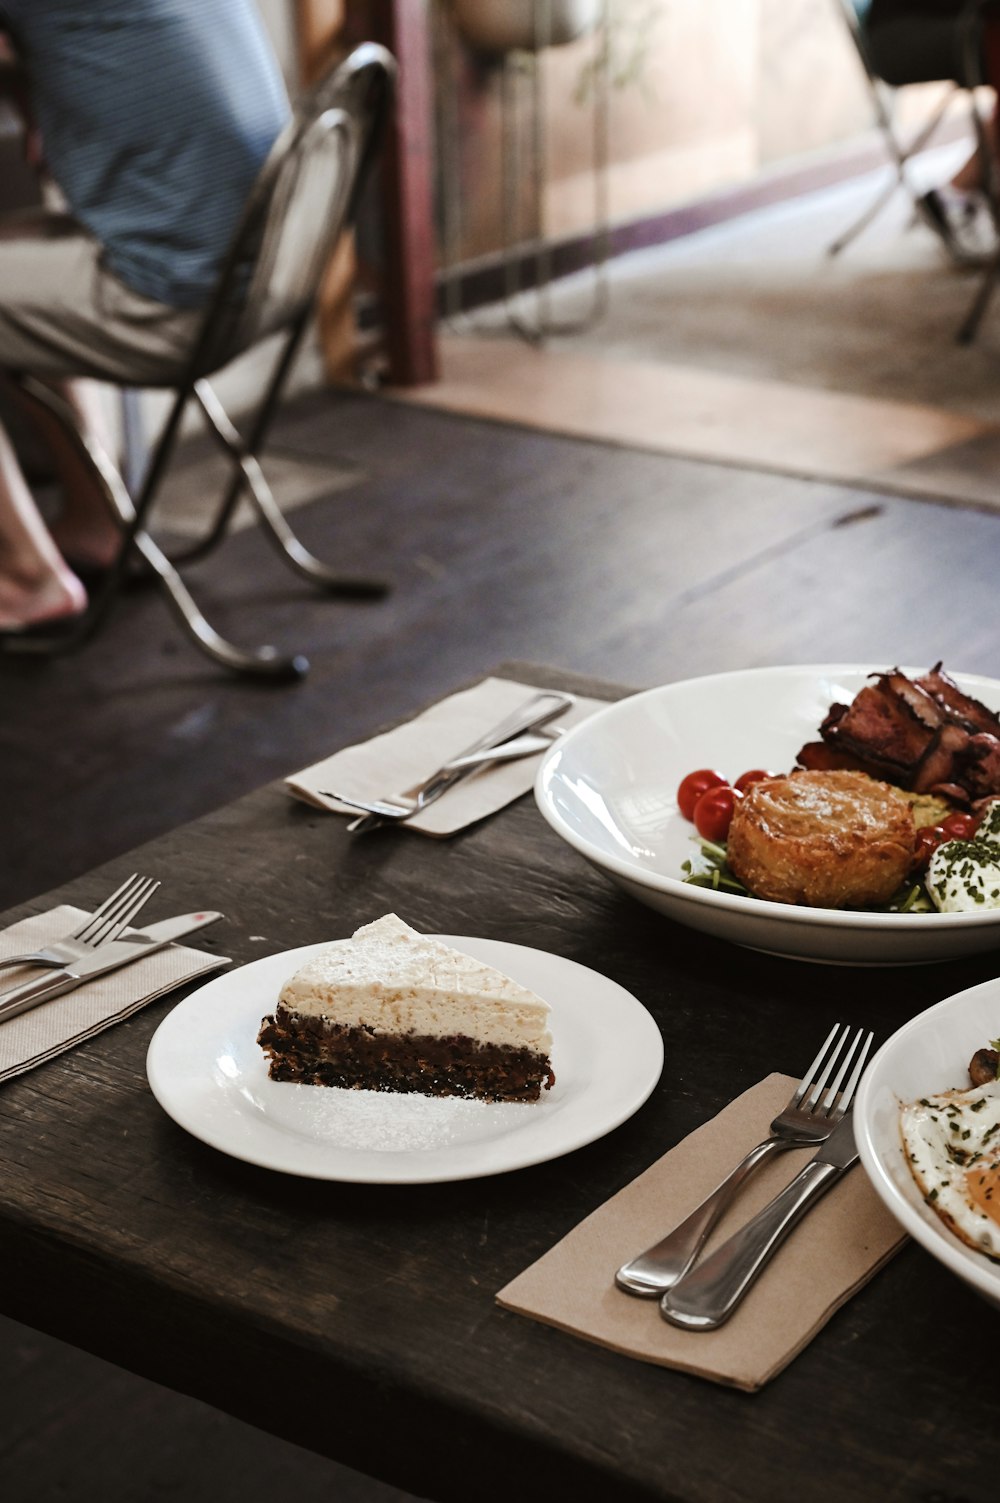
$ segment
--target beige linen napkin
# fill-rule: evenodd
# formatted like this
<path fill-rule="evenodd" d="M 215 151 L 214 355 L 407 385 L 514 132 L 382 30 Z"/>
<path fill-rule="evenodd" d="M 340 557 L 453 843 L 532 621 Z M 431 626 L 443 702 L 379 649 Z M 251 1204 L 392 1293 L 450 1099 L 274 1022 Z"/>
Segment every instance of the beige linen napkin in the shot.
<path fill-rule="evenodd" d="M 689 1333 L 662 1320 L 656 1299 L 640 1299 L 616 1289 L 615 1269 L 653 1244 L 688 1215 L 751 1147 L 766 1137 L 771 1119 L 784 1107 L 797 1082 L 776 1073 L 745 1092 L 596 1211 L 496 1295 L 499 1305 L 632 1357 L 754 1392 L 782 1370 L 846 1300 L 879 1270 L 904 1241 L 906 1236 L 876 1195 L 859 1163 L 813 1207 L 784 1243 L 730 1320 L 716 1331 Z M 791 1150 L 766 1163 L 749 1182 L 707 1245 L 712 1249 L 741 1226 L 793 1178 L 814 1151 Z"/>
<path fill-rule="evenodd" d="M 228 958 L 174 944 L 0 1023 L 0 1082 L 30 1070 L 121 1020 L 187 980 L 230 963 Z M 20 922 L 0 932 L 0 958 L 33 950 L 72 931 L 87 914 L 74 906 L 64 905 Z M 14 967 L 0 972 L 0 989 L 6 989 L 40 974 L 37 969 Z"/>
<path fill-rule="evenodd" d="M 499 721 L 542 690 L 513 680 L 489 677 L 469 689 L 453 694 L 403 725 L 363 743 L 350 746 L 284 780 L 290 793 L 320 808 L 355 815 L 359 812 L 323 795 L 323 789 L 368 801 L 398 794 L 433 774 L 445 760 L 460 753 Z M 509 763 L 495 765 L 475 772 L 426 811 L 405 822 L 404 827 L 430 835 L 448 836 L 495 812 L 530 790 L 544 752 Z M 603 706 L 604 701 L 576 697 L 575 703 L 551 725 L 567 731 Z"/>

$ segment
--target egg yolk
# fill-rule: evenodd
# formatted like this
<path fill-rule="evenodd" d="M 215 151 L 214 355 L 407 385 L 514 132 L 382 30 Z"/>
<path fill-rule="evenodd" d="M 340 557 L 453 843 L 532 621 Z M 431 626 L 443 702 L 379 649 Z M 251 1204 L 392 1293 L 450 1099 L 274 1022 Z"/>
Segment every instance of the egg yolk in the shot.
<path fill-rule="evenodd" d="M 967 1170 L 965 1178 L 969 1197 L 974 1207 L 1000 1226 L 1000 1162 L 996 1159 L 978 1161 Z"/>

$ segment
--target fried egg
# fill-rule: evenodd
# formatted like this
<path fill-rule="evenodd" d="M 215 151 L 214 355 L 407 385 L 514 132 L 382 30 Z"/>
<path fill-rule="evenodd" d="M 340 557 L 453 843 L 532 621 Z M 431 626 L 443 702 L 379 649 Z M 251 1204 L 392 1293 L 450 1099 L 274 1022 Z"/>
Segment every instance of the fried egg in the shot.
<path fill-rule="evenodd" d="M 1000 1080 L 993 1080 L 969 1090 L 953 1090 L 920 1099 L 902 1107 L 900 1124 L 905 1156 L 926 1202 L 958 1237 L 970 1246 L 1000 1259 Z"/>

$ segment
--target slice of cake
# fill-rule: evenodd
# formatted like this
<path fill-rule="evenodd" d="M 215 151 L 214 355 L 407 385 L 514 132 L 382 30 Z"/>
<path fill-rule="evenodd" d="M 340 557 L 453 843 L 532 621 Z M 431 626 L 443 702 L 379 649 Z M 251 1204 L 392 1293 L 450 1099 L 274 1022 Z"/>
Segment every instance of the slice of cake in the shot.
<path fill-rule="evenodd" d="M 264 1019 L 257 1040 L 269 1058 L 269 1075 L 274 1080 L 372 1090 L 469 1097 L 490 1101 L 534 1101 L 555 1082 L 549 1058 L 548 1006 L 536 995 L 495 969 L 417 932 L 392 913 L 357 930 L 351 940 L 331 944 L 301 967 L 282 987 L 275 1014 Z"/>

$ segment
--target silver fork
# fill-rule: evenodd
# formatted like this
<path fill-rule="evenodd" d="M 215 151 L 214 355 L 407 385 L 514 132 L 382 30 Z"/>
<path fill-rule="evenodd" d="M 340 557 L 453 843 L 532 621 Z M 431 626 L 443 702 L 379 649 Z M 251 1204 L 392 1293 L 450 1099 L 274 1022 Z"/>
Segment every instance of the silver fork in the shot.
<path fill-rule="evenodd" d="M 717 1222 L 748 1177 L 773 1153 L 791 1148 L 818 1145 L 827 1139 L 850 1105 L 873 1035 L 859 1028 L 845 1051 L 849 1025 L 834 1026 L 783 1111 L 772 1121 L 769 1137 L 750 1151 L 718 1187 L 673 1232 L 616 1271 L 616 1283 L 623 1291 L 643 1297 L 658 1297 L 677 1283 L 691 1266 Z M 852 1062 L 860 1048 L 860 1056 L 845 1090 L 841 1090 Z"/>
<path fill-rule="evenodd" d="M 364 817 L 347 826 L 349 831 L 363 833 L 385 823 L 400 823 L 418 814 L 478 768 L 494 761 L 508 760 L 544 749 L 544 745 L 526 745 L 529 735 L 549 737 L 559 732 L 546 732 L 542 729 L 574 704 L 574 696 L 557 691 L 541 691 L 480 738 L 416 786 L 388 799 L 367 801 L 346 797 L 338 792 L 322 791 L 324 795 L 363 812 Z"/>
<path fill-rule="evenodd" d="M 517 760 L 548 749 L 558 733 L 542 731 L 518 737 L 499 746 L 457 757 L 444 764 L 430 777 L 388 800 L 363 800 L 324 790 L 324 795 L 376 818 L 382 823 L 409 819 L 433 803 L 460 779 L 455 774 L 465 774 L 478 768 L 500 762 Z"/>
<path fill-rule="evenodd" d="M 159 881 L 134 874 L 71 933 L 34 951 L 0 959 L 0 967 L 10 967 L 21 964 L 48 967 L 62 967 L 118 937 L 136 915 L 159 885 Z"/>

